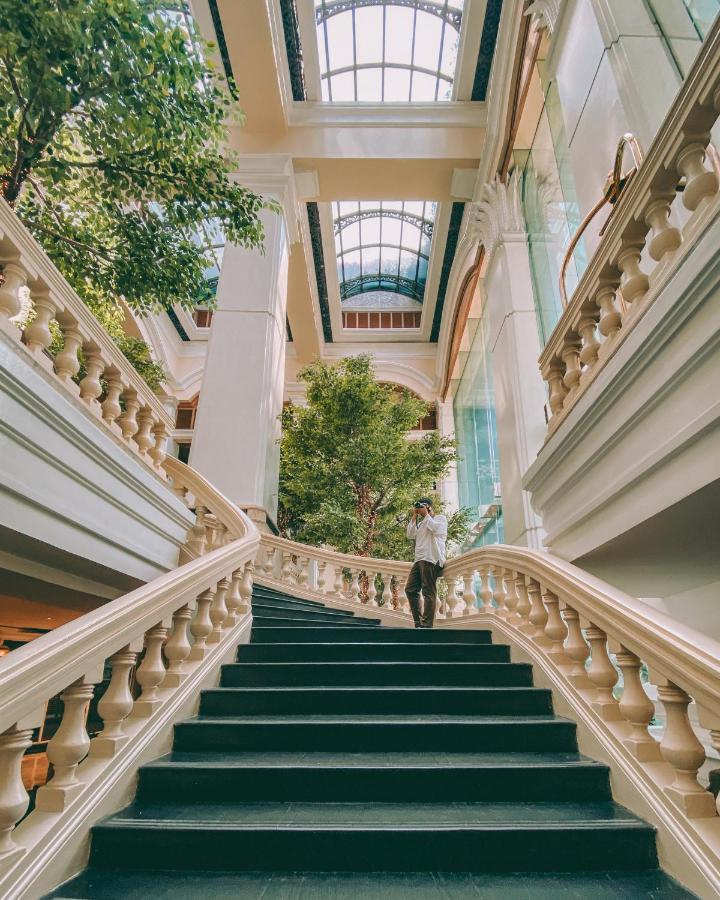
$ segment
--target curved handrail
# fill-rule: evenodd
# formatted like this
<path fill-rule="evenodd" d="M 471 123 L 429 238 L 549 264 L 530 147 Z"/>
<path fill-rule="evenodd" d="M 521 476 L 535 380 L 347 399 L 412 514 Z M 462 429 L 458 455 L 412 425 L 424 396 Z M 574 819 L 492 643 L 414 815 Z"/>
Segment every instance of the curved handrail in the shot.
<path fill-rule="evenodd" d="M 699 704 L 720 716 L 720 643 L 681 623 L 664 613 L 566 561 L 545 552 L 508 545 L 494 545 L 474 550 L 449 560 L 444 573 L 446 579 L 458 578 L 471 569 L 477 570 L 495 566 L 521 573 L 525 578 L 534 580 L 614 638 L 622 641 L 624 646 L 643 658 L 645 662 L 675 682 L 682 684 Z"/>
<path fill-rule="evenodd" d="M 242 537 L 252 531 L 259 535 L 256 527 L 250 518 L 240 509 L 214 488 L 212 484 L 198 472 L 174 457 L 167 457 L 162 464 L 164 469 L 173 482 L 173 489 L 182 494 L 189 493 L 206 508 L 210 510 L 219 522 L 227 528 L 228 534 L 234 537 Z"/>
<path fill-rule="evenodd" d="M 349 569 L 354 568 L 373 568 L 377 571 L 385 570 L 393 575 L 408 571 L 411 564 L 401 560 L 393 560 L 347 554 L 331 549 L 307 545 L 274 535 L 263 534 L 261 541 L 265 547 L 276 547 L 299 556 L 309 556 L 317 560 L 324 560 L 330 563 L 338 563 Z"/>

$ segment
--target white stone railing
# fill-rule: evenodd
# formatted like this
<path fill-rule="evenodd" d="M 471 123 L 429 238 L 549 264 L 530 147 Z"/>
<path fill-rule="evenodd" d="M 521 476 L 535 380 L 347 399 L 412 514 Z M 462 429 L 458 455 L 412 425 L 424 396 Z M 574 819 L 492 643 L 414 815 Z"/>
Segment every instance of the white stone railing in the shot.
<path fill-rule="evenodd" d="M 524 651 L 592 732 L 612 762 L 620 765 L 654 811 L 659 829 L 667 829 L 702 871 L 704 883 L 720 894 L 720 803 L 698 780 L 698 772 L 706 762 L 705 738 L 720 757 L 720 644 L 572 565 L 548 554 L 520 547 L 498 545 L 475 550 L 448 561 L 444 574 L 447 585 L 449 618 L 438 627 L 492 627 L 515 648 Z M 647 730 L 655 715 L 655 706 L 644 687 L 642 673 L 656 688 L 664 724 L 660 741 Z M 693 722 L 687 709 L 694 700 Z"/>
<path fill-rule="evenodd" d="M 636 174 L 629 181 L 616 205 L 603 237 L 539 359 L 542 376 L 547 383 L 550 412 L 548 436 L 554 432 L 669 281 L 720 204 L 720 167 L 716 150 L 711 144 L 711 132 L 720 114 L 720 18 L 711 29 L 671 109 Z"/>
<path fill-rule="evenodd" d="M 174 459 L 165 462 L 175 490 L 201 513 L 188 535 L 187 562 L 173 571 L 45 635 L 0 659 L 0 896 L 6 898 L 40 894 L 36 881 L 64 859 L 73 862 L 68 841 L 75 835 L 87 836 L 90 826 L 107 808 L 108 799 L 125 778 L 125 787 L 150 746 L 181 715 L 191 715 L 201 684 L 213 675 L 249 630 L 253 563 L 259 546 L 259 534 L 250 520 L 191 469 Z M 34 810 L 18 825 L 29 805 L 21 774 L 21 762 L 34 730 L 42 723 L 48 699 L 59 694 L 63 702 L 62 722 L 47 746 L 47 757 L 53 768 L 52 778 L 37 791 Z M 91 740 L 85 723 L 88 705 L 107 664 L 113 673 L 97 708 L 104 728 Z M 132 673 L 140 695 L 134 698 L 130 690 Z M 60 869 L 54 883 L 69 872 Z M 116 809 L 124 800 L 115 798 Z"/>
<path fill-rule="evenodd" d="M 48 374 L 59 388 L 81 401 L 88 411 L 158 475 L 164 477 L 163 464 L 167 439 L 174 428 L 174 421 L 157 396 L 136 371 L 5 201 L 0 198 L 0 265 L 3 279 L 0 285 L 0 328 L 16 342 L 18 350 L 37 362 Z M 54 358 L 48 353 L 53 337 L 50 326 L 54 321 L 62 334 L 63 346 Z M 24 288 L 28 290 L 34 317 L 23 325 L 22 314 Z M 78 383 L 74 380 L 81 368 L 79 352 L 83 355 L 85 375 Z"/>
<path fill-rule="evenodd" d="M 256 581 L 283 589 L 296 589 L 295 593 L 325 602 L 331 602 L 334 607 L 352 610 L 363 616 L 377 617 L 387 622 L 391 620 L 406 625 L 413 624 L 404 587 L 410 567 L 408 562 L 359 557 L 293 542 L 273 535 L 263 534 L 255 571 Z"/>

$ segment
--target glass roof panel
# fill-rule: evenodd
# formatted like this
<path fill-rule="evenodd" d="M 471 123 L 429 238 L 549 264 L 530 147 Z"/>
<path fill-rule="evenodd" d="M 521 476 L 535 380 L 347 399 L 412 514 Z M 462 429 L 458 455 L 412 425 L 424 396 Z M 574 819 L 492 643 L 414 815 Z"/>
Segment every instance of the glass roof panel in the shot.
<path fill-rule="evenodd" d="M 430 102 L 451 100 L 459 42 L 463 0 L 314 0 L 323 99 L 336 102 Z"/>
<path fill-rule="evenodd" d="M 386 291 L 389 297 L 396 293 L 422 303 L 424 292 L 436 204 L 431 202 L 367 201 L 352 203 L 344 201 L 333 203 L 334 228 L 341 301 L 369 292 Z"/>

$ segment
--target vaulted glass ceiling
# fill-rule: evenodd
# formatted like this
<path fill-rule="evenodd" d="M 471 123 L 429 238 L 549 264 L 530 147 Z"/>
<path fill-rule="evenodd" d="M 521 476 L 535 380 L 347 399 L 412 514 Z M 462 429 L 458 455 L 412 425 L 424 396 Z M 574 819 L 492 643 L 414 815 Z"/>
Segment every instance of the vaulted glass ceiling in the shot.
<path fill-rule="evenodd" d="M 463 0 L 315 0 L 315 8 L 323 99 L 327 101 L 404 102 L 446 101 L 451 99 L 459 42 Z"/>
<path fill-rule="evenodd" d="M 436 207 L 434 202 L 372 201 L 368 202 L 337 202 L 333 204 L 334 227 L 341 301 L 360 294 L 381 291 L 405 296 L 419 302 L 423 300 Z"/>

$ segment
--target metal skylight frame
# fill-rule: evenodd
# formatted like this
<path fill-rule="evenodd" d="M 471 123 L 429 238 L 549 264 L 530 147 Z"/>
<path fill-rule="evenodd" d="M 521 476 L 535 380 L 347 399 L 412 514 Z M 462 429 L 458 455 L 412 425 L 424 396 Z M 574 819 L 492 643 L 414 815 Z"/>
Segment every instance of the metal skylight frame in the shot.
<path fill-rule="evenodd" d="M 354 202 L 341 201 L 333 203 L 333 220 L 341 301 L 367 292 L 387 291 L 409 297 L 422 303 L 426 284 L 436 203 L 428 201 L 396 201 Z"/>
<path fill-rule="evenodd" d="M 322 91 L 323 99 L 332 102 L 441 102 L 451 100 L 460 36 L 464 0 L 314 0 Z M 330 33 L 334 21 L 343 22 L 344 40 Z M 433 44 L 436 55 L 429 59 L 426 54 Z M 396 40 L 391 40 L 391 27 L 394 23 Z M 378 14 L 371 17 L 367 11 L 377 8 Z M 412 36 L 407 41 L 408 26 Z"/>

